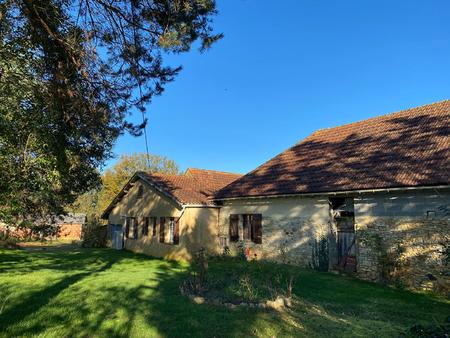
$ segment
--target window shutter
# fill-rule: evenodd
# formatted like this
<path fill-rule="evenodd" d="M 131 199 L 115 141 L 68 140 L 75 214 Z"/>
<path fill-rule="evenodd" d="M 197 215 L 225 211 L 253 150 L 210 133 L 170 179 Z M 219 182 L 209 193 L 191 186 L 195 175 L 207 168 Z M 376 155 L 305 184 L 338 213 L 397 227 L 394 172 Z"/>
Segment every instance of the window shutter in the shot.
<path fill-rule="evenodd" d="M 165 217 L 160 217 L 160 234 L 159 239 L 160 243 L 164 243 L 164 238 L 165 236 L 164 232 L 165 228 Z"/>
<path fill-rule="evenodd" d="M 157 231 L 157 217 L 152 217 L 152 236 L 154 236 L 155 238 Z"/>
<path fill-rule="evenodd" d="M 136 218 L 134 218 L 132 219 L 133 223 L 133 238 L 136 239 L 138 238 L 138 219 Z"/>
<path fill-rule="evenodd" d="M 128 238 L 129 238 L 130 225 L 129 224 L 129 220 L 128 216 L 125 220 L 125 237 Z"/>
<path fill-rule="evenodd" d="M 252 239 L 254 243 L 258 244 L 262 244 L 262 215 L 260 214 L 256 214 L 252 215 Z"/>
<path fill-rule="evenodd" d="M 173 244 L 177 245 L 178 243 L 179 245 L 179 222 L 180 218 L 175 218 L 174 221 L 174 227 Z"/>
<path fill-rule="evenodd" d="M 250 225 L 251 227 L 250 220 L 250 215 L 243 215 L 243 239 L 246 240 L 250 240 L 251 238 L 251 233 Z"/>
<path fill-rule="evenodd" d="M 230 217 L 230 224 L 229 229 L 230 241 L 233 242 L 237 242 L 239 239 L 238 227 L 239 221 L 239 215 L 235 215 L 231 214 Z"/>
<path fill-rule="evenodd" d="M 142 234 L 143 236 L 147 236 L 148 234 L 149 219 L 148 217 L 144 217 L 143 220 Z"/>

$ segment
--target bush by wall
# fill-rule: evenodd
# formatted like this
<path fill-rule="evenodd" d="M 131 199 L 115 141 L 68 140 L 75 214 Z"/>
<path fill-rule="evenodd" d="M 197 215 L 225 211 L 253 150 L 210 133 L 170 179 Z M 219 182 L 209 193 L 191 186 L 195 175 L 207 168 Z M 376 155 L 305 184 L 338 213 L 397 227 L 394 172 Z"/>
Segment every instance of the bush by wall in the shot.
<path fill-rule="evenodd" d="M 94 215 L 89 215 L 87 222 L 84 227 L 82 235 L 82 247 L 91 247 L 95 248 L 106 247 L 107 239 L 107 225 L 104 225 L 98 217 Z"/>

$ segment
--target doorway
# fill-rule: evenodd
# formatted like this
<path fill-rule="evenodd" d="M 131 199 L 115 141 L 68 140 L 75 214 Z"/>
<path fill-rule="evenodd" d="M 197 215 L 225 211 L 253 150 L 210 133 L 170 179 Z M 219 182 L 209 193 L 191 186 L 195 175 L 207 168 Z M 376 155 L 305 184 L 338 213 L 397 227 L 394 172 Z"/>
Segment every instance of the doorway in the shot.
<path fill-rule="evenodd" d="M 355 224 L 354 201 L 351 197 L 334 197 L 329 199 L 332 219 L 337 231 L 337 248 L 336 252 L 337 256 L 337 264 L 336 268 L 348 272 L 356 272 L 356 247 L 355 243 L 356 239 L 355 234 Z"/>
<path fill-rule="evenodd" d="M 112 248 L 115 249 L 119 250 L 123 249 L 123 232 L 122 225 L 113 225 L 115 224 L 111 225 L 112 243 Z"/>

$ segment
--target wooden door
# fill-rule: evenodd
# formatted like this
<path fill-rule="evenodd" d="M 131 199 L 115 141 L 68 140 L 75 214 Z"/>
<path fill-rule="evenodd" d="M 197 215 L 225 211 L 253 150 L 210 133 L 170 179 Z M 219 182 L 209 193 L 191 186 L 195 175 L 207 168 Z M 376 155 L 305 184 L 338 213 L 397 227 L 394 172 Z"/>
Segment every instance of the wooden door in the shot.
<path fill-rule="evenodd" d="M 113 225 L 112 228 L 112 247 L 115 249 L 119 250 L 123 249 L 123 230 L 121 225 Z"/>

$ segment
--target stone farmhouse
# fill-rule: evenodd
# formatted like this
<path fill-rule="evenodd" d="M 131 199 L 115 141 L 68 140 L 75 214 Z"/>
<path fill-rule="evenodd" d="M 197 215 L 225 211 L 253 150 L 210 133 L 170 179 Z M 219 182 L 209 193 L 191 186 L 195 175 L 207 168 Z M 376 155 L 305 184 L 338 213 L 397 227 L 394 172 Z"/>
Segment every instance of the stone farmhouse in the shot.
<path fill-rule="evenodd" d="M 166 175 L 137 172 L 104 212 L 103 218 L 108 219 L 109 237 L 112 246 L 172 259 L 190 259 L 197 250 L 203 248 L 212 253 L 219 254 L 227 247 L 232 254 L 242 250 L 250 259 L 267 259 L 303 266 L 311 266 L 348 271 L 368 280 L 392 279 L 415 288 L 428 288 L 449 285 L 450 193 L 450 101 L 448 100 L 333 128 L 319 130 L 249 173 L 242 175 L 198 169 L 188 169 L 183 175 Z"/>

